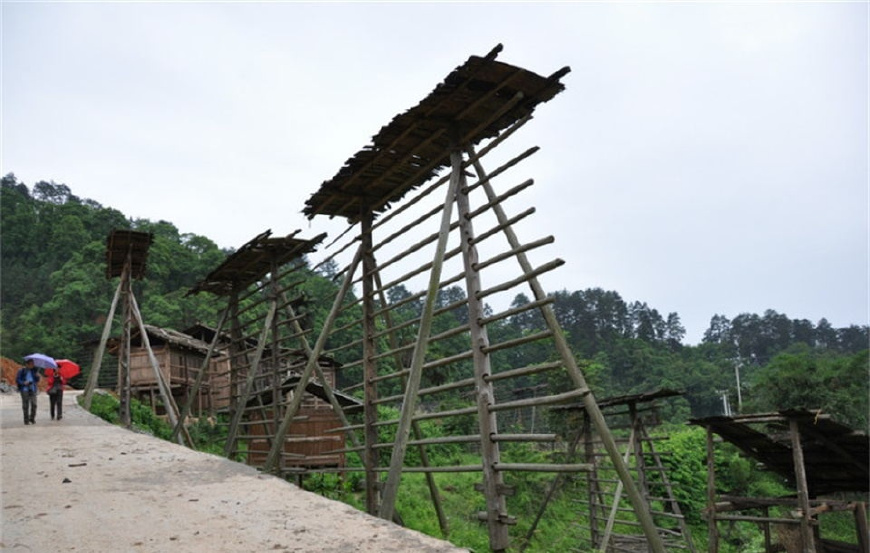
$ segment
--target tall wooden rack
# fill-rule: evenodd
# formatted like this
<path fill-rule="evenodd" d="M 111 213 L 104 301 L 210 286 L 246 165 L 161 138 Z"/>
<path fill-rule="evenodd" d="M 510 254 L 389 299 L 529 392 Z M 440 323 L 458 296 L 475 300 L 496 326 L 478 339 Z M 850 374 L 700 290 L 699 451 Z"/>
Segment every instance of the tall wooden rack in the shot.
<path fill-rule="evenodd" d="M 650 512 L 667 550 L 697 552 L 674 491 L 674 486 L 668 477 L 664 457 L 669 453 L 656 449 L 656 440 L 649 432 L 649 428 L 657 424 L 658 414 L 655 400 L 681 395 L 668 389 L 649 393 L 603 399 L 599 404 L 610 428 L 620 433 L 616 440 L 623 452 L 623 457 L 650 508 Z M 593 466 L 583 482 L 588 499 L 587 508 L 580 511 L 589 530 L 578 550 L 585 550 L 615 553 L 642 553 L 648 550 L 645 540 L 634 531 L 638 524 L 625 504 L 622 483 L 616 476 L 609 458 L 602 453 L 598 438 L 584 407 L 565 407 L 568 413 L 579 411 L 580 416 L 576 423 L 578 431 L 574 440 L 577 456 Z"/>
<path fill-rule="evenodd" d="M 362 473 L 366 511 L 386 519 L 398 519 L 397 502 L 404 477 L 423 476 L 445 538 L 450 530 L 437 479 L 438 473 L 472 473 L 480 476 L 481 508 L 473 515 L 486 526 L 491 550 L 501 553 L 518 542 L 509 529 L 517 523 L 511 511 L 512 480 L 524 473 L 581 474 L 594 470 L 594 463 L 566 461 L 571 444 L 547 426 L 557 406 L 580 401 L 604 454 L 621 485 L 648 551 L 664 553 L 665 546 L 642 494 L 562 333 L 539 278 L 564 264 L 560 259 L 546 260 L 544 247 L 555 241 L 551 235 L 523 242 L 519 234 L 530 227 L 535 209 L 522 201 L 535 181 L 512 176 L 539 148 L 508 152 L 507 141 L 529 122 L 536 107 L 562 92 L 567 66 L 547 77 L 496 60 L 500 45 L 483 57 L 471 56 L 415 107 L 395 117 L 304 204 L 305 215 L 346 218 L 348 229 L 319 252 L 325 256 L 316 268 L 328 268 L 340 288 L 316 335 L 299 288 L 303 259 L 324 239 L 270 238 L 267 232 L 246 244 L 193 290 L 227 298 L 227 306 L 214 333 L 211 349 L 225 348 L 230 356 L 228 456 L 238 457 L 266 439 L 269 453 L 255 463 L 264 470 L 287 477 L 314 472 Z M 328 432 L 341 438 L 332 454 L 357 456 L 360 466 L 322 467 L 287 453 L 287 442 L 298 434 L 304 397 L 316 388 L 342 423 Z M 507 336 L 492 332 L 503 320 L 534 314 L 542 326 L 521 335 Z M 444 445 L 459 446 L 476 461 L 465 464 L 437 465 L 427 452 Z M 520 345 L 538 345 L 543 357 L 520 367 L 507 362 Z M 512 455 L 516 445 L 535 447 L 546 461 L 533 464 Z M 437 418 L 447 430 L 444 436 L 427 437 L 420 427 Z M 531 299 L 522 304 L 511 303 L 512 294 L 530 292 Z M 335 382 L 323 374 L 324 361 L 338 370 Z M 533 397 L 516 397 L 515 390 L 530 387 L 537 391 Z M 460 325 L 443 326 L 449 312 Z M 302 359 L 290 372 L 286 359 Z"/>
<path fill-rule="evenodd" d="M 153 234 L 121 229 L 115 229 L 108 235 L 106 254 L 107 266 L 106 275 L 109 279 L 119 277 L 119 283 L 111 304 L 89 376 L 83 399 L 84 408 L 89 409 L 98 380 L 103 357 L 119 301 L 121 305 L 122 334 L 119 342 L 118 361 L 118 390 L 120 401 L 120 422 L 129 428 L 131 424 L 130 406 L 131 396 L 130 362 L 131 338 L 134 323 L 140 334 L 143 346 L 146 350 L 162 400 L 171 423 L 176 424 L 179 420 L 179 411 L 172 395 L 170 387 L 151 348 L 143 319 L 132 289 L 132 280 L 144 278 L 149 247 L 153 241 Z M 180 444 L 193 445 L 185 428 L 180 425 L 181 429 L 175 437 Z"/>
<path fill-rule="evenodd" d="M 528 442 L 561 453 L 568 447 L 559 435 L 512 426 L 518 412 L 532 408 L 542 413 L 565 402 L 581 401 L 620 481 L 651 552 L 665 551 L 645 500 L 630 473 L 555 318 L 539 278 L 563 263 L 558 259 L 537 263 L 536 258 L 552 236 L 521 243 L 518 233 L 535 210 L 526 206 L 515 212 L 516 197 L 530 189 L 533 179 L 505 186 L 500 183 L 538 148 L 504 155 L 502 145 L 530 120 L 535 108 L 565 89 L 560 79 L 570 71 L 566 67 L 547 78 L 496 60 L 500 45 L 484 57 L 472 56 L 417 106 L 395 118 L 307 201 L 304 211 L 308 216 L 346 217 L 351 228 L 328 247 L 329 259 L 340 266 L 341 288 L 312 347 L 297 387 L 300 392 L 315 373 L 320 356 L 341 357 L 347 392 L 361 395 L 365 406 L 362 420 L 339 429 L 352 438 L 346 452 L 360 454 L 364 474 L 367 512 L 392 520 L 403 474 L 425 473 L 445 533 L 449 530 L 438 506 L 439 494 L 432 475 L 442 472 L 480 473 L 484 508 L 476 516 L 487 525 L 491 550 L 504 551 L 512 544 L 508 529 L 516 522 L 509 510 L 512 474 L 531 471 L 556 474 L 589 471 L 590 464 L 557 462 L 533 463 L 514 462 L 504 446 Z M 490 341 L 488 327 L 506 318 L 530 312 L 538 313 L 546 325 L 542 331 L 497 342 Z M 462 466 L 432 466 L 425 450 L 439 444 L 472 444 L 480 462 Z M 296 401 L 285 410 L 263 469 L 280 472 L 283 443 L 299 407 Z M 474 431 L 423 440 L 418 425 L 433 419 L 470 421 Z M 551 352 L 545 361 L 507 370 L 504 361 L 514 347 L 535 342 Z M 516 400 L 511 391 L 531 380 L 540 384 L 557 380 L 569 383 L 550 387 L 539 397 Z M 522 288 L 533 295 L 529 303 L 494 310 L 490 307 Z M 439 329 L 439 315 L 448 311 L 463 314 L 461 327 Z M 342 342 L 342 330 L 361 327 L 362 341 Z M 353 312 L 355 321 L 337 327 L 336 320 Z M 421 461 L 409 467 L 409 451 L 419 452 Z M 394 431 L 394 437 L 384 442 L 382 428 Z M 384 408 L 393 408 L 396 414 L 384 419 Z M 494 170 L 485 170 L 484 161 L 494 160 Z M 446 302 L 444 293 L 461 289 Z M 424 290 L 415 294 L 408 291 L 417 285 Z"/>

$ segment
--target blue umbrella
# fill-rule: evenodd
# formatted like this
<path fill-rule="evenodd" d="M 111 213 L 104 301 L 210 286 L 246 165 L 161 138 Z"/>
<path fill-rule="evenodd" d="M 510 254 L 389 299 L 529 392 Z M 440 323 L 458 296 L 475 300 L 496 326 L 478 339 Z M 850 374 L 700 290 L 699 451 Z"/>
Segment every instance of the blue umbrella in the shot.
<path fill-rule="evenodd" d="M 57 363 L 53 358 L 48 356 L 41 353 L 34 353 L 23 357 L 27 361 L 33 361 L 35 366 L 43 369 L 48 368 L 57 369 L 58 367 Z"/>

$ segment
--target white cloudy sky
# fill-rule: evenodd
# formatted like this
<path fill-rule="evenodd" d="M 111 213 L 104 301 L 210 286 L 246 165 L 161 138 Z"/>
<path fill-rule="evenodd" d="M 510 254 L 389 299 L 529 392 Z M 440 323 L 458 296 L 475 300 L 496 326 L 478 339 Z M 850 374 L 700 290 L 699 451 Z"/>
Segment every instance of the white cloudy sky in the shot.
<path fill-rule="evenodd" d="M 31 186 L 40 179 L 68 184 L 74 193 L 137 218 L 172 221 L 182 232 L 205 235 L 223 247 L 237 247 L 268 228 L 279 236 L 293 231 L 320 232 L 318 218 L 309 223 L 300 213 L 306 199 L 391 118 L 416 104 L 469 55 L 484 55 L 500 42 L 505 47 L 498 59 L 546 75 L 570 65 L 566 92 L 540 107 L 523 140 L 542 147 L 533 164 L 537 224 L 556 237 L 555 254 L 568 262 L 544 283 L 549 289 L 598 287 L 619 292 L 626 301 L 644 300 L 663 313 L 678 311 L 688 332 L 687 343 L 697 343 L 713 314 L 761 313 L 770 307 L 793 318 L 828 319 L 835 326 L 868 323 L 868 3 L 176 3 L 12 3 L 2 2 L 2 171 Z"/>

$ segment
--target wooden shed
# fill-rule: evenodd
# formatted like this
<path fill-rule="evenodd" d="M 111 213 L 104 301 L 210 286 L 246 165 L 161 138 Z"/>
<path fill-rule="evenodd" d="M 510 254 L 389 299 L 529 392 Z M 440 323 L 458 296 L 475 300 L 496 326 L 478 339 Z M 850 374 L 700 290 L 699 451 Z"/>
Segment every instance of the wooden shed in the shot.
<path fill-rule="evenodd" d="M 148 325 L 144 325 L 152 351 L 164 380 L 169 386 L 173 397 L 177 403 L 186 402 L 208 351 L 208 344 L 179 331 Z M 156 374 L 138 329 L 131 332 L 130 343 L 130 383 L 132 396 L 149 405 L 159 414 L 165 414 L 165 407 L 158 400 L 160 393 Z M 220 401 L 212 393 L 212 383 L 207 377 L 200 387 L 193 405 L 192 415 L 198 416 L 207 411 L 213 410 Z M 209 372 L 214 375 L 227 372 L 226 366 L 230 362 L 226 357 L 218 354 L 209 360 Z M 120 339 L 114 339 L 109 344 L 109 353 L 117 355 Z"/>
<path fill-rule="evenodd" d="M 689 421 L 707 430 L 708 505 L 707 510 L 709 541 L 708 550 L 712 553 L 720 551 L 720 525 L 746 521 L 759 525 L 765 534 L 764 551 L 770 553 L 784 550 L 805 553 L 870 553 L 870 531 L 868 527 L 866 500 L 870 487 L 870 438 L 867 434 L 834 421 L 831 416 L 820 411 L 784 410 L 779 412 L 703 418 Z M 714 434 L 737 447 L 742 453 L 784 479 L 797 492 L 784 497 L 746 497 L 721 492 L 716 483 L 714 456 Z M 821 533 L 820 516 L 837 511 L 851 512 L 855 520 L 856 543 L 844 543 L 829 539 Z"/>
<path fill-rule="evenodd" d="M 344 434 L 338 430 L 344 425 L 326 398 L 322 383 L 311 381 L 306 384 L 304 397 L 289 434 L 285 436 L 283 452 L 283 470 L 294 468 L 345 467 Z M 290 368 L 278 391 L 279 411 L 274 410 L 275 391 L 271 386 L 263 387 L 248 399 L 245 409 L 245 422 L 248 426 L 248 437 L 247 464 L 259 467 L 264 465 L 272 443 L 272 437 L 281 421 L 282 405 L 290 402 L 296 386 L 307 362 L 307 358 L 302 351 L 295 351 L 285 358 L 290 359 Z M 322 356 L 319 360 L 321 371 L 329 386 L 335 388 L 336 370 L 341 365 L 329 357 Z M 337 400 L 344 406 L 362 406 L 361 401 L 336 391 Z"/>

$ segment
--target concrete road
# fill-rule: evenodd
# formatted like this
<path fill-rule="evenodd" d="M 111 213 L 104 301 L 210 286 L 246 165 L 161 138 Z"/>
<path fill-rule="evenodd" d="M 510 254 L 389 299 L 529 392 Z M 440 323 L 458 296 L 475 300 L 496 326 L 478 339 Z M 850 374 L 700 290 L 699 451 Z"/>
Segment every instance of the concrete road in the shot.
<path fill-rule="evenodd" d="M 64 399 L 63 421 L 49 420 L 47 395 L 39 394 L 36 424 L 24 426 L 19 394 L 0 394 L 0 551 L 16 552 L 210 552 L 408 552 L 425 553 L 466 551 L 445 542 L 370 516 L 351 507 L 302 490 L 278 478 L 264 475 L 245 465 L 111 425 L 79 408 L 75 400 L 76 392 L 66 392 Z"/>

